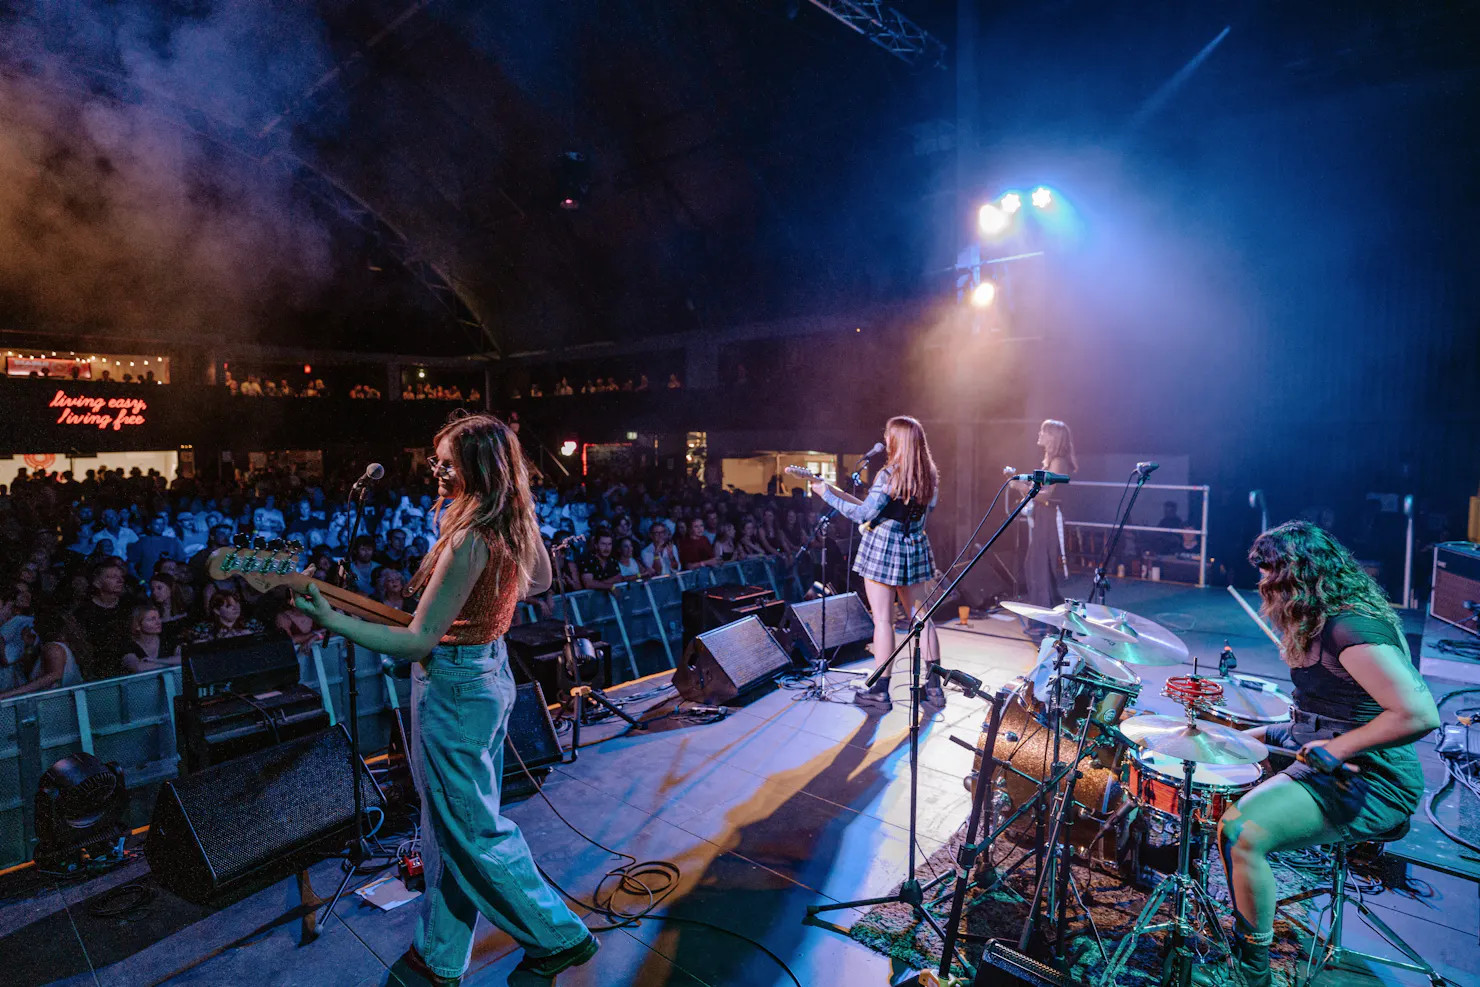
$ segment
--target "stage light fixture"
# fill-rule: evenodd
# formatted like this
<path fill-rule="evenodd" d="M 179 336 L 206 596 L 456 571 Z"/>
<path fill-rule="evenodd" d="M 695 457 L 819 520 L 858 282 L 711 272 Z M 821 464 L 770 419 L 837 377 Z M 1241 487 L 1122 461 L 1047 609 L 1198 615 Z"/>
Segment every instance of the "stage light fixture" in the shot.
<path fill-rule="evenodd" d="M 988 236 L 995 236 L 1004 233 L 1008 228 L 1011 222 L 1009 214 L 994 204 L 988 203 L 981 206 L 978 215 L 978 223 L 981 233 Z"/>
<path fill-rule="evenodd" d="M 576 452 L 578 444 L 575 440 L 564 440 L 560 448 L 561 455 L 568 457 L 572 456 Z"/>
<path fill-rule="evenodd" d="M 1053 203 L 1053 195 L 1051 189 L 1041 186 L 1034 189 L 1031 195 L 1032 204 L 1039 209 L 1048 209 Z"/>
<path fill-rule="evenodd" d="M 994 303 L 997 291 L 997 287 L 994 282 L 984 281 L 972 288 L 969 296 L 971 305 L 976 308 L 987 308 Z"/>
<path fill-rule="evenodd" d="M 38 842 L 34 858 L 44 869 L 70 872 L 84 866 L 86 859 L 116 859 L 121 857 L 122 843 L 129 831 L 123 820 L 128 798 L 122 771 L 116 763 L 106 763 L 92 754 L 78 753 L 57 761 L 40 778 L 34 802 Z"/>
<path fill-rule="evenodd" d="M 1008 192 L 999 201 L 999 206 L 1002 212 L 1010 216 L 1017 213 L 1022 208 L 1022 198 L 1020 194 L 1016 192 Z"/>

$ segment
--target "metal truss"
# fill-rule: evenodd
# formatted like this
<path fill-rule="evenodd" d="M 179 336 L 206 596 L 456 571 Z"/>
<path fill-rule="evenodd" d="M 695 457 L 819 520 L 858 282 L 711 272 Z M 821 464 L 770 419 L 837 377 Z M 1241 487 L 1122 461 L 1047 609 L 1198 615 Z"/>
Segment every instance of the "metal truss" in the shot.
<path fill-rule="evenodd" d="M 925 64 L 944 69 L 946 48 L 944 44 L 882 0 L 810 0 L 811 3 L 896 57 L 911 65 Z"/>

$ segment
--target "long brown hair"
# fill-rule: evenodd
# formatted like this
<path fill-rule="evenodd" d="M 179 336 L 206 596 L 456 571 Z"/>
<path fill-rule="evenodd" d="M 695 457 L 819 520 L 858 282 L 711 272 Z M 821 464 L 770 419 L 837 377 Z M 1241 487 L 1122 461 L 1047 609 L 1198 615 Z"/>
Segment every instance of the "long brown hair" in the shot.
<path fill-rule="evenodd" d="M 1352 554 L 1323 529 L 1309 522 L 1291 521 L 1260 534 L 1250 549 L 1249 561 L 1260 570 L 1259 589 L 1263 611 L 1281 637 L 1283 660 L 1295 667 L 1311 664 L 1307 654 L 1330 618 L 1344 611 L 1384 621 L 1393 626 L 1406 653 L 1407 647 L 1400 621 L 1377 582 L 1360 566 Z"/>
<path fill-rule="evenodd" d="M 444 439 L 451 442 L 455 462 L 454 495 L 446 503 L 440 517 L 438 539 L 425 556 L 408 589 L 408 595 L 420 591 L 427 584 L 442 554 L 449 549 L 459 532 L 477 533 L 489 540 L 490 549 L 501 548 L 515 564 L 520 589 L 529 584 L 536 553 L 543 550 L 536 512 L 531 494 L 528 468 L 516 433 L 501 420 L 489 414 L 465 414 L 454 418 L 434 436 L 434 445 L 440 446 Z M 492 559 L 490 565 L 503 563 Z"/>
<path fill-rule="evenodd" d="M 889 493 L 894 498 L 927 507 L 934 498 L 938 483 L 938 471 L 930 452 L 924 429 L 918 420 L 909 416 L 895 416 L 888 421 L 885 428 L 887 466 L 892 470 L 889 485 Z"/>
<path fill-rule="evenodd" d="M 1045 447 L 1043 469 L 1049 469 L 1057 458 L 1066 460 L 1071 472 L 1077 472 L 1078 464 L 1075 455 L 1072 433 L 1068 425 L 1060 420 L 1048 419 L 1041 424 L 1041 431 L 1047 435 L 1049 442 Z"/>

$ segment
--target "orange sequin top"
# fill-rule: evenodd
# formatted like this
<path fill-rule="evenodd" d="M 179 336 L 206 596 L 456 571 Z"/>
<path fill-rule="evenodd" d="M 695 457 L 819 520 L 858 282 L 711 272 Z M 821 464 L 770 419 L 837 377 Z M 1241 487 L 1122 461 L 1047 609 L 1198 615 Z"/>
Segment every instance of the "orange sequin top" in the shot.
<path fill-rule="evenodd" d="M 467 600 L 440 643 L 448 645 L 480 645 L 489 643 L 503 636 L 511 626 L 519 598 L 519 583 L 517 566 L 505 547 L 496 543 L 489 532 L 479 530 L 490 552 L 490 557 Z"/>

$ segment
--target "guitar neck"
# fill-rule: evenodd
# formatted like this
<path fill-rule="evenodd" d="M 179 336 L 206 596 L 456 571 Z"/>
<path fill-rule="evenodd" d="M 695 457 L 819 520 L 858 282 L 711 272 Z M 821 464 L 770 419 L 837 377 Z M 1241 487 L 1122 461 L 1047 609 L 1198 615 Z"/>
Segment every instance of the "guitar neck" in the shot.
<path fill-rule="evenodd" d="M 307 580 L 317 587 L 325 600 L 338 609 L 348 614 L 371 622 L 393 626 L 406 627 L 411 623 L 413 615 L 391 607 L 360 594 L 317 579 Z"/>

